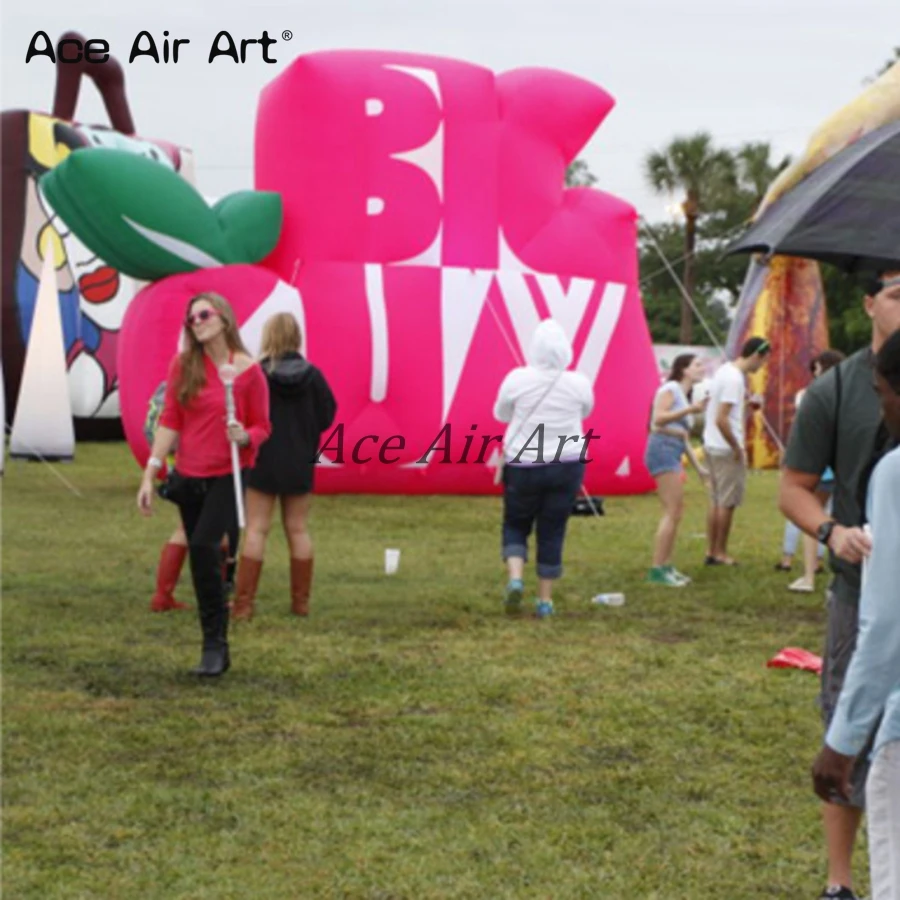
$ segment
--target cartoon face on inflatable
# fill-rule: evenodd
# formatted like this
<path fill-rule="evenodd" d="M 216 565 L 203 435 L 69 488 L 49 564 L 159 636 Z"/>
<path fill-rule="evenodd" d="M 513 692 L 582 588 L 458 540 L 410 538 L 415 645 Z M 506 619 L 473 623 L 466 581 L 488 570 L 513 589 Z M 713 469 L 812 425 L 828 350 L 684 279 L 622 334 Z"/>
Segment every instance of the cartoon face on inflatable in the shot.
<path fill-rule="evenodd" d="M 79 420 L 117 420 L 119 416 L 118 385 L 116 362 L 118 334 L 126 308 L 140 285 L 111 267 L 86 247 L 56 213 L 39 188 L 38 178 L 67 158 L 73 150 L 84 148 L 114 148 L 147 157 L 175 172 L 186 165 L 185 154 L 172 146 L 127 136 L 110 129 L 80 125 L 37 113 L 24 113 L 25 152 L 21 209 L 4 209 L 4 226 L 21 234 L 10 285 L 4 284 L 4 291 L 11 289 L 13 313 L 3 324 L 13 332 L 4 336 L 4 367 L 17 369 L 12 378 L 16 384 L 29 337 L 43 257 L 51 255 L 56 266 L 72 411 Z M 7 274 L 7 263 L 4 259 L 4 279 Z"/>
<path fill-rule="evenodd" d="M 601 437 L 592 443 L 586 486 L 593 494 L 636 493 L 653 486 L 642 462 L 649 402 L 657 385 L 655 360 L 639 295 L 634 210 L 621 200 L 593 189 L 564 189 L 564 171 L 612 108 L 613 100 L 597 86 L 560 72 L 525 68 L 500 75 L 464 62 L 409 54 L 341 51 L 301 56 L 262 92 L 256 128 L 256 187 L 282 194 L 284 219 L 280 242 L 265 264 L 300 290 L 313 362 L 322 369 L 336 392 L 341 443 L 329 441 L 318 483 L 323 490 L 475 493 L 492 491 L 492 471 L 465 452 L 466 441 L 502 434 L 506 427 L 492 419 L 493 402 L 505 373 L 520 364 L 538 322 L 551 316 L 560 322 L 574 347 L 574 366 L 595 384 L 596 409 L 583 426 Z M 389 463 L 379 459 L 377 445 L 394 436 Z"/>

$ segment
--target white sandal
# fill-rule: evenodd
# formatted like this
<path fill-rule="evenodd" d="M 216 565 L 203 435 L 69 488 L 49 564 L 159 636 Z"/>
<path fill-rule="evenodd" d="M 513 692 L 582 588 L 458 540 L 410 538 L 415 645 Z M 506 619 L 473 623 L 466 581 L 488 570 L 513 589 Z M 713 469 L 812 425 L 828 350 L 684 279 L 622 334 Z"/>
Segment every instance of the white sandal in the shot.
<path fill-rule="evenodd" d="M 794 592 L 809 593 L 813 593 L 815 589 L 815 583 L 808 581 L 804 576 L 794 581 L 788 586 L 788 590 Z"/>

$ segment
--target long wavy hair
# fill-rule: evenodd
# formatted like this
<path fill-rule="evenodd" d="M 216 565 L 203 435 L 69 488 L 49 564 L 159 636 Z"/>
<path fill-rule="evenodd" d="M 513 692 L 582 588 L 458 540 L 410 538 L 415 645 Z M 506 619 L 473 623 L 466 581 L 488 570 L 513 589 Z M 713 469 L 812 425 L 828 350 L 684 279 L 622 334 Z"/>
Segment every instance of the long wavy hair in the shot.
<path fill-rule="evenodd" d="M 191 299 L 186 310 L 182 344 L 184 348 L 180 355 L 180 379 L 178 389 L 178 402 L 185 407 L 200 391 L 206 384 L 203 345 L 196 337 L 187 320 L 195 303 L 202 300 L 208 302 L 218 313 L 224 325 L 224 335 L 229 351 L 247 353 L 246 348 L 242 341 L 233 309 L 224 297 L 214 292 L 202 292 Z"/>
<path fill-rule="evenodd" d="M 696 357 L 696 354 L 688 353 L 677 355 L 674 360 L 669 374 L 667 380 L 669 381 L 680 382 L 684 376 L 685 371 L 688 369 Z"/>
<path fill-rule="evenodd" d="M 288 353 L 301 351 L 302 335 L 298 322 L 291 313 L 282 312 L 273 315 L 264 323 L 261 340 L 260 357 L 266 360 L 266 367 L 268 371 L 272 371 L 279 360 Z"/>

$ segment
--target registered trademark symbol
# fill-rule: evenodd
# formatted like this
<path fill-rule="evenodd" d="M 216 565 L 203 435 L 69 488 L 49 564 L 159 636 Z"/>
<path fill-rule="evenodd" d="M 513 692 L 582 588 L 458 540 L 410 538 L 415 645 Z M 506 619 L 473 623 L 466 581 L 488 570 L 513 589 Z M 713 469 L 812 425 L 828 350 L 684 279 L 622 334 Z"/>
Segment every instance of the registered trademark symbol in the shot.
<path fill-rule="evenodd" d="M 293 36 L 292 31 L 288 30 L 282 31 L 282 36 L 283 40 L 287 41 L 291 40 Z"/>

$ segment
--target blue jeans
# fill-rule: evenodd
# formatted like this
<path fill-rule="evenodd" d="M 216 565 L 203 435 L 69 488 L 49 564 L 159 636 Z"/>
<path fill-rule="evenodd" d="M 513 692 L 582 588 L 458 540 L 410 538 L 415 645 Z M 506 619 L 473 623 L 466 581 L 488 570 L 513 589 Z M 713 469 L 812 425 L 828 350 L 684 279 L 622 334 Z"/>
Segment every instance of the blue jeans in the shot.
<path fill-rule="evenodd" d="M 537 573 L 540 578 L 557 579 L 562 575 L 562 550 L 567 522 L 584 476 L 585 464 L 578 462 L 562 462 L 554 464 L 534 466 L 522 466 L 508 465 L 504 467 L 504 518 L 502 532 L 502 558 L 519 557 L 527 560 L 527 540 L 536 522 L 537 544 Z"/>

